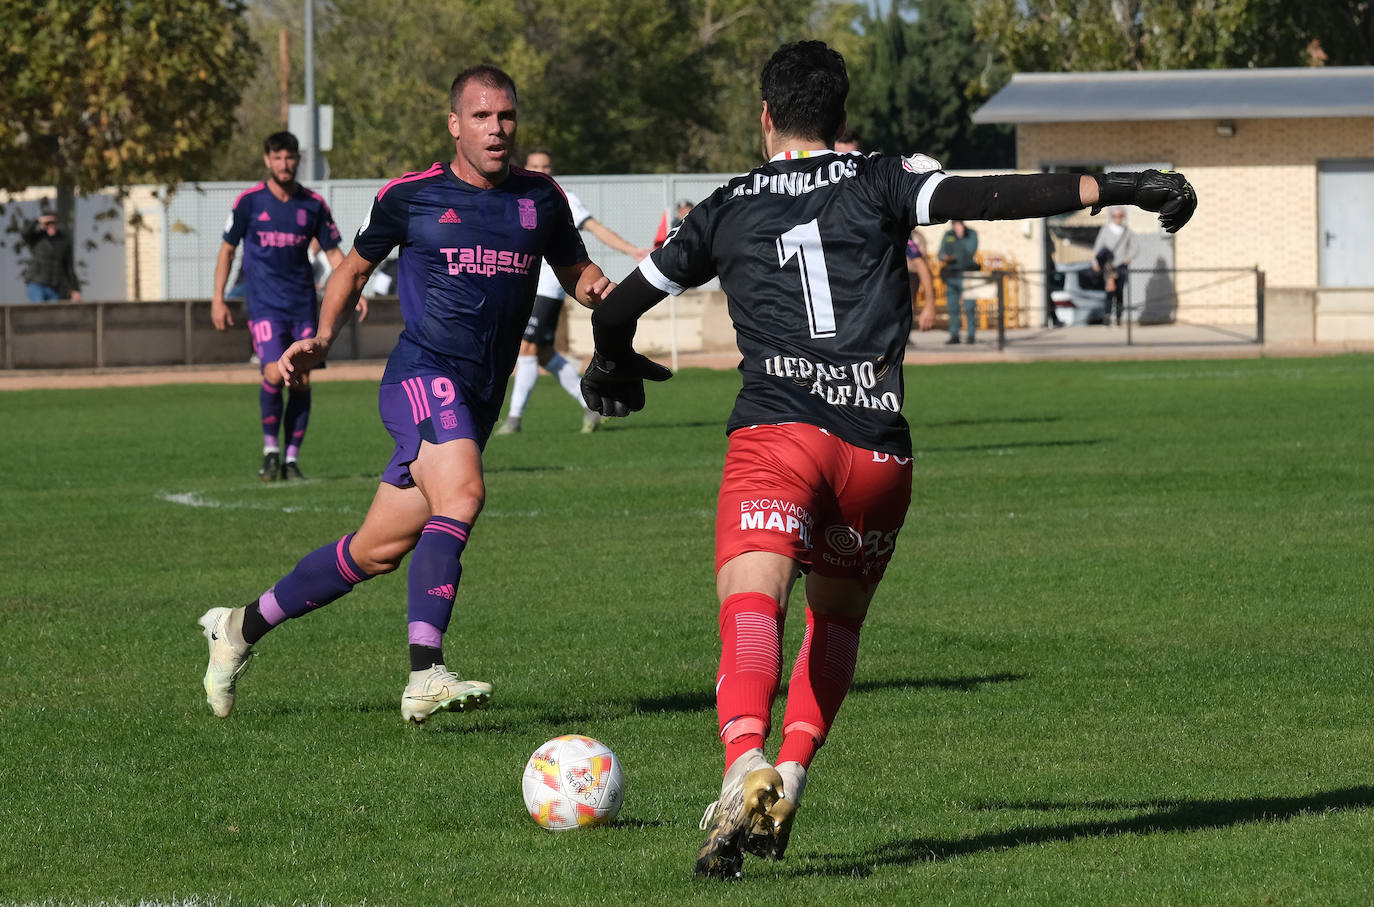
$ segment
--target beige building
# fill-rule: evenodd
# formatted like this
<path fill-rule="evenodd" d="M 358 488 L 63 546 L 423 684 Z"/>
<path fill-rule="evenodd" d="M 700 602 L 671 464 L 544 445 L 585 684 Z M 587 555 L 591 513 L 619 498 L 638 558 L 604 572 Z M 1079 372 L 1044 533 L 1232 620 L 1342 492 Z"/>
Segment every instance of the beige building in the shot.
<path fill-rule="evenodd" d="M 975 122 L 1016 124 L 1018 168 L 1025 171 L 1169 167 L 1185 172 L 1201 199 L 1194 221 L 1158 249 L 1180 271 L 1175 286 L 1177 320 L 1219 323 L 1253 321 L 1253 283 L 1196 268 L 1257 268 L 1266 274 L 1266 341 L 1374 341 L 1374 75 L 1374 67 L 1103 73 L 1020 74 L 973 116 Z M 1137 233 L 1153 232 L 1152 217 L 1133 211 L 1130 224 Z"/>

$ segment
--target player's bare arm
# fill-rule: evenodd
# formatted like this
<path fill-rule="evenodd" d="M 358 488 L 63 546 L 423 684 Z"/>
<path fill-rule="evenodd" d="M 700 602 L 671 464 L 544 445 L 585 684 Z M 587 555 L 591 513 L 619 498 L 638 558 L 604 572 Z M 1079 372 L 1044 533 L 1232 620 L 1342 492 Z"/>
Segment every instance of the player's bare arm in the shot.
<path fill-rule="evenodd" d="M 367 261 L 354 249 L 347 255 L 333 271 L 327 284 L 319 318 L 319 330 L 316 336 L 294 342 L 280 357 L 278 365 L 284 378 L 293 385 L 298 384 L 301 375 L 325 361 L 335 336 L 359 303 L 362 291 L 377 263 Z"/>
<path fill-rule="evenodd" d="M 235 253 L 235 246 L 223 241 L 217 256 L 211 303 L 211 312 L 212 322 L 217 330 L 224 331 L 234 324 L 231 313 L 225 301 L 224 294 Z"/>
<path fill-rule="evenodd" d="M 325 253 L 331 269 L 331 275 L 341 267 L 346 259 L 341 249 L 336 247 Z M 369 309 L 367 297 L 359 296 L 356 306 L 357 319 L 360 324 L 366 319 Z"/>
<path fill-rule="evenodd" d="M 588 218 L 580 227 L 587 230 L 609 247 L 640 261 L 649 254 L 651 250 L 635 247 L 614 231 L 594 218 Z"/>
<path fill-rule="evenodd" d="M 923 332 L 933 329 L 935 321 L 934 292 L 933 276 L 926 260 L 922 257 L 909 261 L 909 270 L 917 276 L 920 292 L 925 301 L 917 317 L 917 328 Z"/>
<path fill-rule="evenodd" d="M 553 268 L 561 286 L 584 307 L 595 309 L 616 285 L 606 277 L 599 266 L 589 260 L 570 266 Z"/>
<path fill-rule="evenodd" d="M 1051 174 L 1013 174 L 979 177 L 944 177 L 931 194 L 930 213 L 933 220 L 998 220 L 1048 216 L 1075 211 L 1091 206 L 1093 214 L 1110 205 L 1128 204 L 1159 214 L 1161 225 L 1169 233 L 1175 232 L 1187 223 L 1198 206 L 1196 192 L 1183 175 L 1172 171 L 1145 170 L 1138 172 L 1113 172 L 1091 175 Z"/>

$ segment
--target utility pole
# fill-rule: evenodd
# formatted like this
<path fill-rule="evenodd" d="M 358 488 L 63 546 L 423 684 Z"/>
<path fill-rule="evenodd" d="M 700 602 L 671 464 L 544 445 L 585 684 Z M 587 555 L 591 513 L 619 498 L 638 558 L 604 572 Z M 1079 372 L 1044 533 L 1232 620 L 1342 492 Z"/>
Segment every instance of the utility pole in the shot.
<path fill-rule="evenodd" d="M 289 75 L 290 65 L 288 35 L 288 31 L 284 26 L 279 32 L 280 95 L 281 111 L 281 120 L 283 128 L 288 128 L 290 99 L 289 98 Z"/>
<path fill-rule="evenodd" d="M 307 180 L 316 183 L 323 179 L 323 162 L 319 149 L 319 112 L 315 94 L 314 67 L 314 29 L 313 0 L 304 0 L 305 8 L 305 49 L 304 72 L 305 81 L 306 129 L 304 157 L 303 164 Z"/>

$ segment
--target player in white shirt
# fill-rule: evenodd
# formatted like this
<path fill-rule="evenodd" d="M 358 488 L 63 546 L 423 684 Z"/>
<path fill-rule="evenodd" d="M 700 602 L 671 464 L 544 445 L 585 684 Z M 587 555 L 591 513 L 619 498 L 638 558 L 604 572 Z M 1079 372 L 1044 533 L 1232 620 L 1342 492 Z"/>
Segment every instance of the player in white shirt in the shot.
<path fill-rule="evenodd" d="M 564 389 L 584 411 L 582 433 L 590 433 L 598 427 L 602 418 L 585 407 L 580 388 L 580 374 L 577 366 L 555 351 L 554 343 L 566 293 L 549 267 L 543 267 L 541 271 L 533 310 L 523 336 L 514 376 L 511 404 L 506 419 L 496 433 L 501 436 L 521 431 L 524 410 L 537 381 L 538 370 L 541 366 L 558 380 Z M 575 194 L 564 189 L 576 228 L 590 232 L 606 245 L 639 261 L 648 256 L 649 250 L 633 246 L 612 230 L 594 218 Z M 553 173 L 551 155 L 546 149 L 537 148 L 527 153 L 524 169 L 549 175 Z"/>

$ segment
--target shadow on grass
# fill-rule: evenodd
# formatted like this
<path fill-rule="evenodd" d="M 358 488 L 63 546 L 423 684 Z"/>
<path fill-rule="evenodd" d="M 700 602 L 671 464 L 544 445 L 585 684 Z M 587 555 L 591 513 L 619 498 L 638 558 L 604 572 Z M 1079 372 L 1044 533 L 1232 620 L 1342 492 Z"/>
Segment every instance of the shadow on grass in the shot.
<path fill-rule="evenodd" d="M 604 827 L 604 833 L 610 833 L 620 831 L 637 831 L 645 829 L 663 827 L 665 823 L 659 820 L 652 820 L 629 818 L 618 818 Z"/>
<path fill-rule="evenodd" d="M 979 419 L 960 419 L 930 422 L 913 423 L 913 428 L 938 428 L 1009 424 L 1036 424 L 1055 423 L 1063 421 L 1064 416 L 1025 416 L 1023 417 L 998 417 Z"/>
<path fill-rule="evenodd" d="M 952 690 L 963 692 L 971 692 L 986 684 L 1012 682 L 1027 679 L 1028 675 L 1000 673 L 991 675 L 945 678 L 919 678 L 874 680 L 857 682 L 851 688 L 851 694 L 863 694 L 895 690 L 908 690 L 915 691 L 929 689 Z M 708 690 L 690 692 L 683 692 L 633 700 L 629 705 L 630 711 L 651 713 L 664 712 L 685 712 L 708 711 L 714 709 L 716 704 L 713 691 Z M 783 698 L 787 692 L 787 685 L 782 685 L 778 695 Z"/>
<path fill-rule="evenodd" d="M 359 702 L 348 706 L 345 710 L 365 714 L 396 715 L 399 725 L 424 732 L 463 735 L 478 733 L 519 733 L 537 735 L 562 727 L 598 724 L 640 714 L 712 712 L 716 704 L 713 690 L 704 689 L 626 700 L 606 699 L 589 708 L 578 708 L 568 704 L 553 709 L 542 703 L 532 711 L 527 705 L 504 706 L 498 703 L 464 713 L 436 713 L 421 727 L 400 721 L 398 704 L 392 699 Z M 1030 676 L 1011 672 L 960 677 L 897 678 L 856 682 L 851 689 L 851 694 L 860 695 L 890 691 L 944 690 L 971 693 L 988 684 L 1018 682 Z M 315 711 L 318 704 L 286 703 L 278 702 L 256 706 L 253 711 L 263 716 L 291 716 Z M 777 695 L 785 697 L 788 689 L 784 684 Z"/>
<path fill-rule="evenodd" d="M 692 429 L 714 427 L 724 429 L 727 413 L 722 413 L 721 417 L 707 420 L 691 420 L 673 421 L 648 418 L 608 419 L 598 433 L 605 432 L 617 433 L 627 431 L 674 429 Z"/>
<path fill-rule="evenodd" d="M 960 692 L 972 692 L 984 685 L 996 683 L 1008 683 L 1028 679 L 1030 675 L 1010 673 L 999 673 L 987 675 L 970 677 L 897 679 L 865 681 L 856 683 L 851 688 L 851 693 L 866 693 L 890 690 L 914 690 L 929 689 L 952 690 Z"/>
<path fill-rule="evenodd" d="M 1062 823 L 982 834 L 955 840 L 932 838 L 898 838 L 868 850 L 845 854 L 821 854 L 810 858 L 812 865 L 797 868 L 793 876 L 868 876 L 880 867 L 942 862 L 961 857 L 1024 846 L 1127 834 L 1146 834 L 1220 829 L 1260 822 L 1279 822 L 1314 813 L 1374 808 L 1374 787 L 1360 786 L 1293 797 L 1244 798 L 1227 800 L 1165 800 L 1141 802 L 1088 801 L 1080 803 L 1029 802 L 1025 803 L 997 802 L 980 805 L 979 809 L 1090 810 L 1141 810 L 1143 814 L 1127 819 Z"/>
<path fill-rule="evenodd" d="M 1104 443 L 1104 439 L 1086 439 L 1078 440 L 1066 439 L 1060 440 L 1028 441 L 949 446 L 922 446 L 917 449 L 921 453 L 958 452 L 970 452 L 1033 448 L 1061 448 L 1094 446 Z"/>

